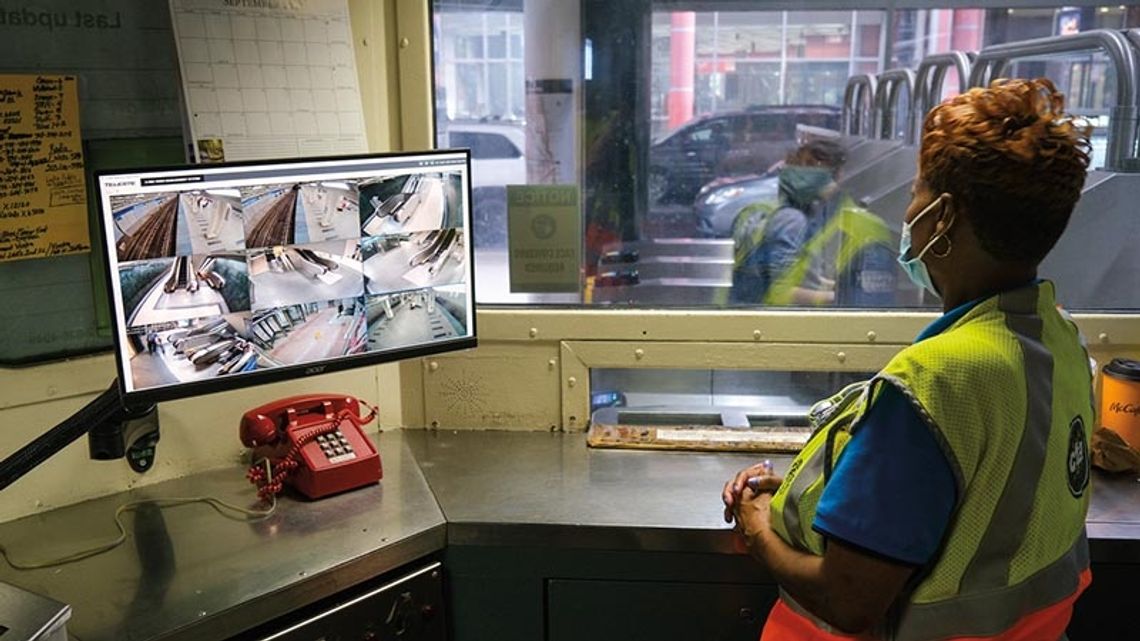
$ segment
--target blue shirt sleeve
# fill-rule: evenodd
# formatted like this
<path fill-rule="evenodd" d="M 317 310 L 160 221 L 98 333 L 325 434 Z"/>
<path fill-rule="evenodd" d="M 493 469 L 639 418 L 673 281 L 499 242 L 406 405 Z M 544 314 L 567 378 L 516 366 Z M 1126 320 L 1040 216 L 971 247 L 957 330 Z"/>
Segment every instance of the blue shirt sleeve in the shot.
<path fill-rule="evenodd" d="M 788 207 L 784 207 L 773 214 L 773 218 L 770 222 L 760 249 L 764 252 L 764 268 L 766 269 L 769 282 L 774 282 L 797 260 L 805 242 L 808 229 L 808 219 L 801 211 Z"/>
<path fill-rule="evenodd" d="M 921 566 L 927 563 L 938 550 L 951 518 L 957 498 L 956 485 L 950 463 L 928 427 L 902 392 L 892 385 L 885 384 L 864 419 L 842 452 L 818 505 L 812 528 L 825 536 L 909 565 Z"/>

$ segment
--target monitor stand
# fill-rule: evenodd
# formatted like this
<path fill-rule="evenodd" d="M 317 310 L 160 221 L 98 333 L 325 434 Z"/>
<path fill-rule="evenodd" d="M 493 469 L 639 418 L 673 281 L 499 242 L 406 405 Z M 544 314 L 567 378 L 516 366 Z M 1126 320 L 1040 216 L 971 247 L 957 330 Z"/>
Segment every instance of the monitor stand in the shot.
<path fill-rule="evenodd" d="M 92 459 L 105 460 L 127 457 L 133 471 L 143 472 L 153 466 L 155 447 L 159 438 L 157 414 L 154 404 L 141 408 L 130 408 L 122 404 L 117 379 L 111 386 L 75 413 L 16 452 L 0 462 L 0 492 L 5 488 L 85 434 L 89 434 L 89 452 Z"/>

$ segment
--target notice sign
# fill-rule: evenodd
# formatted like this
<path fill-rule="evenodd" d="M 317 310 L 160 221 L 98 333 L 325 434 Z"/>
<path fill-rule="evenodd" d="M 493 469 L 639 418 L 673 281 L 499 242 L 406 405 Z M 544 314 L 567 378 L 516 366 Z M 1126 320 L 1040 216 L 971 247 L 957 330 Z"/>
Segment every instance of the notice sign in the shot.
<path fill-rule="evenodd" d="M 78 115 L 77 83 L 75 76 L 19 75 L 0 75 L 0 261 L 54 256 L 89 251 L 85 179 Z"/>
<path fill-rule="evenodd" d="M 578 292 L 580 287 L 580 274 L 582 238 L 578 191 L 577 185 L 522 185 L 507 187 L 508 203 L 508 224 L 510 288 L 512 292 L 552 293 L 557 292 Z"/>

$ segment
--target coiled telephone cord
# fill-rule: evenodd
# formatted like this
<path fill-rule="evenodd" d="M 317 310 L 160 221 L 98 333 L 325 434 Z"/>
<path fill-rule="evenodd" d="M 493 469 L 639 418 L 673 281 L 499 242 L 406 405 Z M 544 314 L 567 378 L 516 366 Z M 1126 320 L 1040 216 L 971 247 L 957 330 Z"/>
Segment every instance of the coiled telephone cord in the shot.
<path fill-rule="evenodd" d="M 285 481 L 293 474 L 300 465 L 302 448 L 320 436 L 338 431 L 342 423 L 348 421 L 358 428 L 374 420 L 378 412 L 377 408 L 363 401 L 357 401 L 371 411 L 366 417 L 360 417 L 348 410 L 342 410 L 336 414 L 333 422 L 313 427 L 301 432 L 285 455 L 273 461 L 264 458 L 266 468 L 262 469 L 260 461 L 250 467 L 246 476 L 257 488 L 257 494 L 260 499 L 268 503 L 284 490 Z"/>

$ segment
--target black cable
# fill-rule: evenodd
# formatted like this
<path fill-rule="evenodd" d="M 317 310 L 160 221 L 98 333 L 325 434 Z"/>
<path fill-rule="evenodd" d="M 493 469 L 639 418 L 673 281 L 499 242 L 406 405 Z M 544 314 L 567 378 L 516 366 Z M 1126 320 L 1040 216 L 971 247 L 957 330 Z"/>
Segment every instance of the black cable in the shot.
<path fill-rule="evenodd" d="M 0 492 L 8 486 L 82 436 L 95 426 L 105 423 L 121 413 L 123 409 L 116 381 L 106 390 L 78 411 L 16 452 L 0 462 Z"/>

